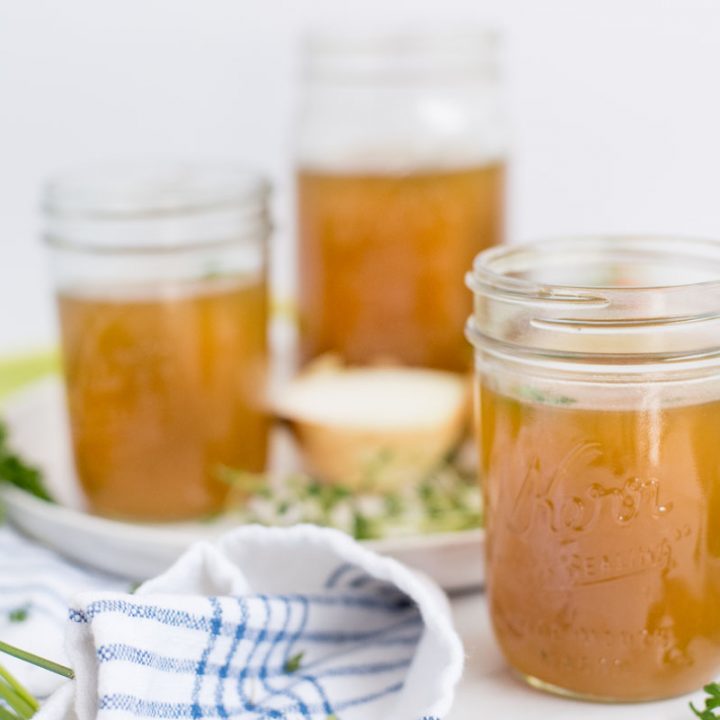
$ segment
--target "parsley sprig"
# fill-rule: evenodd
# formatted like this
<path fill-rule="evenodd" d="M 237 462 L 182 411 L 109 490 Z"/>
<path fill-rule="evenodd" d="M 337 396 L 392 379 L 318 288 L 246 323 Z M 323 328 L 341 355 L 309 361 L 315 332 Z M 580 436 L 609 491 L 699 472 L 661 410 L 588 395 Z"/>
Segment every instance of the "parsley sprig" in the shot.
<path fill-rule="evenodd" d="M 37 468 L 28 464 L 17 455 L 9 446 L 8 432 L 4 423 L 0 420 L 0 483 L 4 482 L 15 486 L 27 492 L 36 497 L 48 502 L 54 502 L 44 483 L 41 471 Z"/>
<path fill-rule="evenodd" d="M 305 653 L 302 651 L 290 657 L 286 662 L 283 669 L 286 674 L 292 674 L 297 672 L 300 670 Z"/>
<path fill-rule="evenodd" d="M 326 483 L 304 473 L 294 473 L 280 478 L 266 474 L 250 474 L 227 467 L 222 468 L 219 476 L 235 488 L 236 493 L 231 499 L 228 509 L 234 511 L 241 522 L 278 526 L 288 526 L 298 523 L 309 523 L 341 529 L 359 540 L 371 540 L 384 538 L 466 530 L 480 527 L 482 523 L 482 506 L 480 489 L 475 477 L 475 470 L 465 469 L 453 458 L 449 458 L 445 463 L 417 482 L 400 489 L 383 493 L 360 489 L 354 491 L 342 486 Z"/>
<path fill-rule="evenodd" d="M 715 710 L 720 709 L 720 684 L 716 683 L 710 683 L 703 688 L 705 692 L 708 696 L 705 700 L 705 707 L 702 709 L 698 709 L 690 702 L 690 707 L 697 718 L 701 720 L 716 720 L 720 718 L 720 714 L 716 714 Z"/>

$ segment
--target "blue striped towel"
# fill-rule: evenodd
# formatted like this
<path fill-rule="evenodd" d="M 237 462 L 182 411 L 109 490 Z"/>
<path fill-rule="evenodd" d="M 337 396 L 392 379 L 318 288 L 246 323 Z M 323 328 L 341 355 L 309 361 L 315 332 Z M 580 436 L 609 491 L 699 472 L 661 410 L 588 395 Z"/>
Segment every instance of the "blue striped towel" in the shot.
<path fill-rule="evenodd" d="M 217 718 L 305 720 L 416 720 L 439 716 L 448 710 L 462 667 L 462 648 L 452 628 L 443 596 L 434 586 L 395 562 L 375 556 L 341 533 L 305 526 L 289 529 L 241 528 L 214 544 L 197 544 L 165 574 L 141 587 L 136 594 L 90 591 L 76 596 L 70 606 L 67 640 L 69 660 L 76 670 L 78 681 L 62 689 L 41 712 L 37 720 L 141 718 Z"/>
<path fill-rule="evenodd" d="M 40 655 L 66 663 L 64 636 L 70 598 L 81 592 L 104 590 L 126 591 L 131 583 L 98 572 L 86 570 L 62 559 L 56 554 L 23 538 L 8 527 L 0 527 L 0 639 Z M 58 688 L 63 681 L 55 675 L 9 658 L 1 658 L 2 662 L 38 697 L 45 698 Z"/>

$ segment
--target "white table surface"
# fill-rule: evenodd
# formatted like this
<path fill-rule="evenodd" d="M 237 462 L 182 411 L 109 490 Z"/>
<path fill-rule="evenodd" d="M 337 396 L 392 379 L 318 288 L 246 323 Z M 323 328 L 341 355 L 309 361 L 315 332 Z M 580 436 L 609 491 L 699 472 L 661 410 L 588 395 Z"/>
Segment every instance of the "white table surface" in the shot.
<path fill-rule="evenodd" d="M 578 702 L 559 698 L 534 690 L 515 678 L 508 669 L 493 638 L 484 594 L 470 594 L 453 599 L 452 604 L 456 627 L 465 645 L 467 664 L 452 711 L 444 720 L 667 720 L 690 720 L 694 717 L 687 704 L 692 698 L 696 705 L 702 704 L 702 691 L 692 696 L 656 703 L 610 705 Z"/>

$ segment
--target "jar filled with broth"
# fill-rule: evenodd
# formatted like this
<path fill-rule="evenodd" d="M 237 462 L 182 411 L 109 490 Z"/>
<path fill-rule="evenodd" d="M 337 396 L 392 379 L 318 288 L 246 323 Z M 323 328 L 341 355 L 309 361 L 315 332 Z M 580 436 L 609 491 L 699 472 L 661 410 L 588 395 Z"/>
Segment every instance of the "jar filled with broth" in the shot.
<path fill-rule="evenodd" d="M 597 237 L 551 241 L 491 250 L 479 255 L 469 279 L 475 298 L 475 311 L 467 332 L 476 348 L 478 431 L 487 528 L 487 579 L 490 611 L 497 638 L 511 666 L 533 685 L 562 694 L 609 701 L 651 700 L 691 692 L 717 676 L 720 669 L 720 428 L 720 242 L 655 237 Z"/>
<path fill-rule="evenodd" d="M 76 469 L 91 509 L 103 515 L 146 520 L 171 520 L 195 517 L 221 510 L 229 488 L 219 477 L 223 465 L 258 473 L 265 468 L 269 424 L 262 393 L 267 364 L 265 256 L 269 226 L 266 209 L 268 189 L 263 181 L 236 168 L 221 165 L 157 164 L 144 166 L 104 165 L 71 172 L 48 182 L 44 196 L 46 230 L 56 281 L 67 397 Z"/>
<path fill-rule="evenodd" d="M 330 352 L 351 364 L 389 362 L 463 372 L 470 368 L 470 355 L 462 330 L 471 304 L 461 284 L 465 269 L 479 251 L 502 240 L 505 127 L 500 102 L 496 37 L 490 33 L 471 34 L 401 35 L 350 38 L 314 37 L 308 41 L 305 54 L 305 77 L 297 159 L 297 202 L 298 206 L 300 354 L 303 363 Z"/>

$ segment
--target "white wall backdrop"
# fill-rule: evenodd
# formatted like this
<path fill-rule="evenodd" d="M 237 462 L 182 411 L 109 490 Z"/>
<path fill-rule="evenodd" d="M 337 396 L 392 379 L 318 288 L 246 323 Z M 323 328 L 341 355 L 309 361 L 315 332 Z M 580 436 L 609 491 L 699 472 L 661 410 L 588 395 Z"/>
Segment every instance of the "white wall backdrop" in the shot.
<path fill-rule="evenodd" d="M 302 30 L 315 27 L 379 26 L 393 29 L 428 25 L 491 22 L 505 30 L 509 106 L 513 131 L 510 236 L 514 240 L 560 233 L 616 231 L 659 231 L 720 236 L 720 0 L 675 0 L 171 0 L 0 0 L 0 353 L 43 345 L 54 338 L 54 318 L 42 247 L 38 239 L 37 190 L 44 175 L 61 166 L 111 156 L 152 154 L 236 158 L 271 175 L 277 187 L 278 224 L 287 228 L 297 45 Z M 287 246 L 279 246 L 276 273 L 289 274 Z"/>

